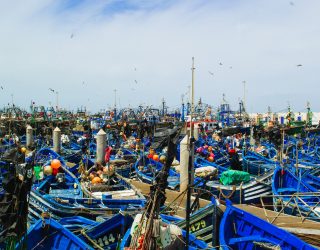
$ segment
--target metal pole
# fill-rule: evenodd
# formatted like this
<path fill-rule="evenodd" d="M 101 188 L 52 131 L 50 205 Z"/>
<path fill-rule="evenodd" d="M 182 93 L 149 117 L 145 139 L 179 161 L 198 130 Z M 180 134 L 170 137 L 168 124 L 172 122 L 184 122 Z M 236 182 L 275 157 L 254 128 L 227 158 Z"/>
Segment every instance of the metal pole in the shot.
<path fill-rule="evenodd" d="M 195 70 L 194 63 L 194 57 L 192 57 L 192 69 L 191 67 L 192 73 L 192 78 L 191 95 L 191 111 L 190 115 L 191 119 L 190 132 L 190 139 L 194 136 L 193 125 L 193 121 L 194 105 L 194 68 Z"/>
<path fill-rule="evenodd" d="M 298 145 L 299 141 L 297 141 L 296 146 L 296 173 L 298 173 Z"/>
<path fill-rule="evenodd" d="M 214 202 L 212 202 L 214 206 L 213 209 L 212 223 L 213 227 L 212 234 L 212 245 L 213 249 L 215 249 L 217 244 L 217 238 L 216 240 L 217 236 L 217 203 L 216 198 L 214 198 Z"/>
<path fill-rule="evenodd" d="M 116 94 L 117 90 L 115 88 L 114 90 L 115 96 L 114 111 L 114 119 L 115 123 L 117 120 L 117 115 L 116 100 Z"/>
<path fill-rule="evenodd" d="M 190 126 L 190 152 L 188 168 L 188 183 L 187 194 L 186 215 L 186 249 L 188 249 L 189 245 L 189 237 L 190 231 L 189 227 L 191 208 L 191 189 L 193 173 L 194 153 L 194 133 L 193 122 L 194 102 L 194 68 L 195 70 L 194 63 L 194 57 L 192 57 L 192 69 L 191 67 L 192 73 L 192 82 L 191 103 L 191 110 L 190 119 L 191 117 Z"/>
<path fill-rule="evenodd" d="M 194 158 L 194 153 L 193 155 L 194 147 L 194 138 L 191 138 L 190 141 L 190 149 L 191 153 L 189 157 L 188 170 L 188 180 L 187 195 L 186 214 L 186 249 L 190 249 L 188 248 L 189 246 L 190 224 L 191 205 L 191 187 L 192 169 Z"/>

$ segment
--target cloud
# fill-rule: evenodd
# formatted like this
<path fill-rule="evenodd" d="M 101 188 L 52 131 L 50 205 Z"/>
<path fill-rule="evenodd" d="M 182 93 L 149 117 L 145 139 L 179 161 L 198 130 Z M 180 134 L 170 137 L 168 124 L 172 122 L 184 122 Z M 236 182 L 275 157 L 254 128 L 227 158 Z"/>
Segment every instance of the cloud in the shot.
<path fill-rule="evenodd" d="M 288 102 L 296 109 L 302 110 L 309 99 L 313 109 L 319 110 L 320 106 L 316 92 L 319 78 L 320 56 L 318 45 L 320 41 L 319 22 L 320 17 L 317 12 L 320 6 L 319 2 L 315 0 L 306 1 L 296 0 L 294 6 L 285 0 L 255 1 L 225 1 L 221 0 L 209 1 L 173 1 L 159 0 L 155 1 L 121 0 L 100 1 L 96 0 L 66 1 L 42 0 L 16 1 L 4 1 L 0 3 L 0 82 L 6 89 L 0 93 L 1 97 L 0 104 L 7 104 L 11 99 L 11 92 L 19 105 L 26 106 L 33 100 L 40 104 L 47 105 L 55 102 L 55 96 L 47 89 L 51 87 L 58 90 L 61 106 L 75 108 L 84 105 L 95 111 L 113 105 L 114 101 L 113 89 L 117 89 L 121 106 L 136 106 L 142 103 L 161 105 L 161 100 L 164 96 L 168 105 L 178 107 L 181 101 L 181 94 L 186 93 L 187 86 L 191 84 L 191 56 L 195 57 L 196 66 L 195 77 L 195 91 L 197 100 L 201 95 L 203 101 L 215 106 L 221 101 L 223 92 L 233 108 L 237 108 L 238 99 L 243 97 L 243 81 L 247 81 L 246 100 L 249 112 L 267 111 L 267 106 L 271 106 L 273 110 L 281 110 L 286 107 Z M 214 72 L 213 76 L 207 72 Z"/>

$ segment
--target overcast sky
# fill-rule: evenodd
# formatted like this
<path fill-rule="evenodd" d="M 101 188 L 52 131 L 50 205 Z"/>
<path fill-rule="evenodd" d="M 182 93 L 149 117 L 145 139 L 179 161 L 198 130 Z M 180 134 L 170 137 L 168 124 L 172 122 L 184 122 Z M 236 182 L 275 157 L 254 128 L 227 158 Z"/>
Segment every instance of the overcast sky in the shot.
<path fill-rule="evenodd" d="M 123 107 L 145 104 L 160 106 L 163 96 L 171 108 L 180 106 L 182 93 L 187 100 L 188 87 L 191 83 L 191 57 L 195 56 L 195 95 L 206 103 L 216 106 L 221 102 L 223 92 L 233 108 L 238 108 L 239 98 L 243 98 L 244 92 L 242 81 L 246 81 L 246 103 L 249 112 L 265 112 L 270 105 L 273 111 L 285 110 L 289 102 L 295 111 L 304 111 L 308 100 L 313 110 L 320 111 L 319 89 L 320 71 L 320 0 L 314 0 L 196 0 L 192 1 L 144 0 L 16 0 L 0 0 L 0 86 L 0 106 L 8 104 L 13 96 L 14 102 L 23 107 L 28 107 L 32 99 L 38 105 L 56 104 L 56 97 L 48 88 L 58 91 L 60 106 L 73 109 L 83 105 L 94 111 L 114 105 L 114 89 L 117 89 L 117 105 Z"/>

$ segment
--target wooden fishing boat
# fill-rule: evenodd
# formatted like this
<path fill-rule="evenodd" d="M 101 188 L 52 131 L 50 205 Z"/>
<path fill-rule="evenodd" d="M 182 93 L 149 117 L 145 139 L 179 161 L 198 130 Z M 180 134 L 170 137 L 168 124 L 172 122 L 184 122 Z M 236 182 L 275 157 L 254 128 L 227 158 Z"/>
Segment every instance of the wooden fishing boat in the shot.
<path fill-rule="evenodd" d="M 303 250 L 316 249 L 298 238 L 287 232 L 251 214 L 233 206 L 232 206 L 231 202 L 227 202 L 227 207 L 221 221 L 219 235 L 220 245 L 220 249 L 230 250 L 231 249 L 301 249 Z"/>
<path fill-rule="evenodd" d="M 93 247 L 95 248 L 99 247 L 100 249 L 117 250 L 122 238 L 125 234 L 127 230 L 132 226 L 133 218 L 129 215 L 124 215 L 120 213 L 92 227 L 88 228 L 83 228 L 78 236 Z"/>
<path fill-rule="evenodd" d="M 46 148 L 40 150 L 36 156 L 37 163 L 43 163 L 43 165 L 47 165 L 50 159 L 60 159 L 62 171 L 55 176 L 48 176 L 43 179 L 36 182 L 33 186 L 30 194 L 29 209 L 29 217 L 32 222 L 41 217 L 41 213 L 48 212 L 52 218 L 58 220 L 64 217 L 70 217 L 75 215 L 79 215 L 88 218 L 94 219 L 98 216 L 106 214 L 112 214 L 117 213 L 120 209 L 135 210 L 142 207 L 144 200 L 140 199 L 126 200 L 121 198 L 119 199 L 112 199 L 112 195 L 105 195 L 98 198 L 88 197 L 90 198 L 83 198 L 83 193 L 80 182 L 78 180 L 67 168 L 63 159 L 51 149 Z M 138 197 L 141 198 L 142 195 Z"/>
<path fill-rule="evenodd" d="M 302 176 L 301 174 L 297 176 L 290 169 L 278 168 L 274 171 L 272 181 L 273 201 L 275 210 L 281 210 L 289 214 L 294 215 L 305 216 L 311 219 L 320 220 L 320 190 L 316 188 L 320 180 L 313 178 L 309 175 Z"/>
<path fill-rule="evenodd" d="M 159 162 L 153 160 L 146 157 L 141 157 L 143 158 L 138 159 L 134 165 L 134 166 L 138 179 L 144 183 L 153 184 L 154 181 L 157 175 L 161 170 L 163 166 L 163 164 Z M 173 190 L 178 188 L 180 184 L 180 175 L 171 169 L 169 171 L 169 176 L 167 180 L 168 182 L 168 187 Z"/>
<path fill-rule="evenodd" d="M 47 219 L 41 219 L 36 222 L 33 226 L 31 226 L 25 239 L 22 239 L 20 243 L 17 245 L 16 249 L 25 249 L 29 250 L 44 249 L 63 249 L 86 250 L 94 249 L 91 247 L 82 240 L 56 221 L 53 219 L 49 218 Z"/>
<path fill-rule="evenodd" d="M 243 155 L 242 161 L 243 171 L 245 171 L 253 175 L 258 176 L 262 175 L 276 168 L 276 162 L 263 156 L 262 155 L 255 152 L 249 151 L 248 150 L 244 156 Z"/>
<path fill-rule="evenodd" d="M 83 229 L 87 229 L 87 230 L 99 224 L 100 224 L 100 222 L 93 220 L 80 216 L 74 216 L 70 217 L 65 217 L 59 220 L 59 223 L 67 229 L 72 232 L 78 235 L 81 230 Z"/>
<path fill-rule="evenodd" d="M 219 182 L 219 180 L 208 181 L 206 184 L 206 188 L 209 190 L 220 199 L 224 200 L 229 199 L 233 202 L 237 204 L 260 204 L 260 196 L 272 195 L 271 182 L 273 174 L 273 171 L 270 171 L 258 177 L 251 176 L 250 181 L 246 183 L 242 183 L 234 185 L 224 185 Z"/>
<path fill-rule="evenodd" d="M 111 176 L 108 176 L 103 183 L 93 184 L 89 181 L 82 181 L 81 186 L 85 197 L 96 199 L 102 199 L 104 203 L 111 207 L 114 206 L 122 206 L 122 208 L 126 208 L 125 207 L 133 209 L 133 208 L 142 209 L 146 201 L 143 195 L 124 178 L 119 175 L 115 173 Z"/>
<path fill-rule="evenodd" d="M 189 234 L 189 248 L 187 248 L 191 250 L 202 249 L 206 249 L 209 247 L 208 246 L 205 242 L 198 239 L 192 234 Z M 130 248 L 131 238 L 131 229 L 128 229 L 124 236 L 123 237 L 121 242 L 120 247 L 121 250 L 130 249 L 136 249 L 134 248 Z M 182 238 L 183 236 L 182 242 L 180 238 L 176 240 L 177 243 L 173 242 L 175 248 L 176 246 L 176 249 L 180 249 L 184 248 L 184 245 L 186 234 L 185 230 L 182 230 Z M 168 228 L 169 226 L 171 224 L 165 223 Z M 161 235 L 157 236 L 160 237 L 160 236 Z"/>
<path fill-rule="evenodd" d="M 191 233 L 199 239 L 206 242 L 206 243 L 211 244 L 213 239 L 214 234 L 217 240 L 218 236 L 218 230 L 212 224 L 219 225 L 222 217 L 223 213 L 221 209 L 217 207 L 216 212 L 214 206 L 212 203 L 204 207 L 191 214 L 190 218 L 189 227 Z M 166 215 L 162 214 L 161 217 L 165 220 L 175 224 L 182 229 L 186 230 L 186 220 L 178 217 Z M 213 221 L 215 217 L 216 221 Z"/>

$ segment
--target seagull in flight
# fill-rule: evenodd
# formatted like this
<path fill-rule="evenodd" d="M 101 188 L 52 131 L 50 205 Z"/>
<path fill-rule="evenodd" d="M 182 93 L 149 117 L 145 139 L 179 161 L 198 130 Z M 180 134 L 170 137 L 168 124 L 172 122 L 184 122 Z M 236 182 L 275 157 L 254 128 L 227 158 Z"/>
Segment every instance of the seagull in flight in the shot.
<path fill-rule="evenodd" d="M 220 61 L 219 65 L 222 66 L 223 65 Z"/>
<path fill-rule="evenodd" d="M 1 87 L 2 91 L 4 89 L 2 85 Z"/>
<path fill-rule="evenodd" d="M 209 74 L 213 76 L 215 74 L 213 72 L 209 71 L 208 72 Z"/>
<path fill-rule="evenodd" d="M 70 36 L 71 40 L 74 36 L 74 35 L 73 32 Z"/>
<path fill-rule="evenodd" d="M 136 84 L 138 83 L 137 80 L 134 80 Z"/>
<path fill-rule="evenodd" d="M 294 6 L 295 5 L 294 2 L 291 1 L 289 2 L 291 6 Z"/>
<path fill-rule="evenodd" d="M 298 67 L 304 66 L 301 64 L 297 64 L 299 65 L 295 65 Z"/>
<path fill-rule="evenodd" d="M 48 89 L 52 92 L 56 92 L 51 88 Z"/>

